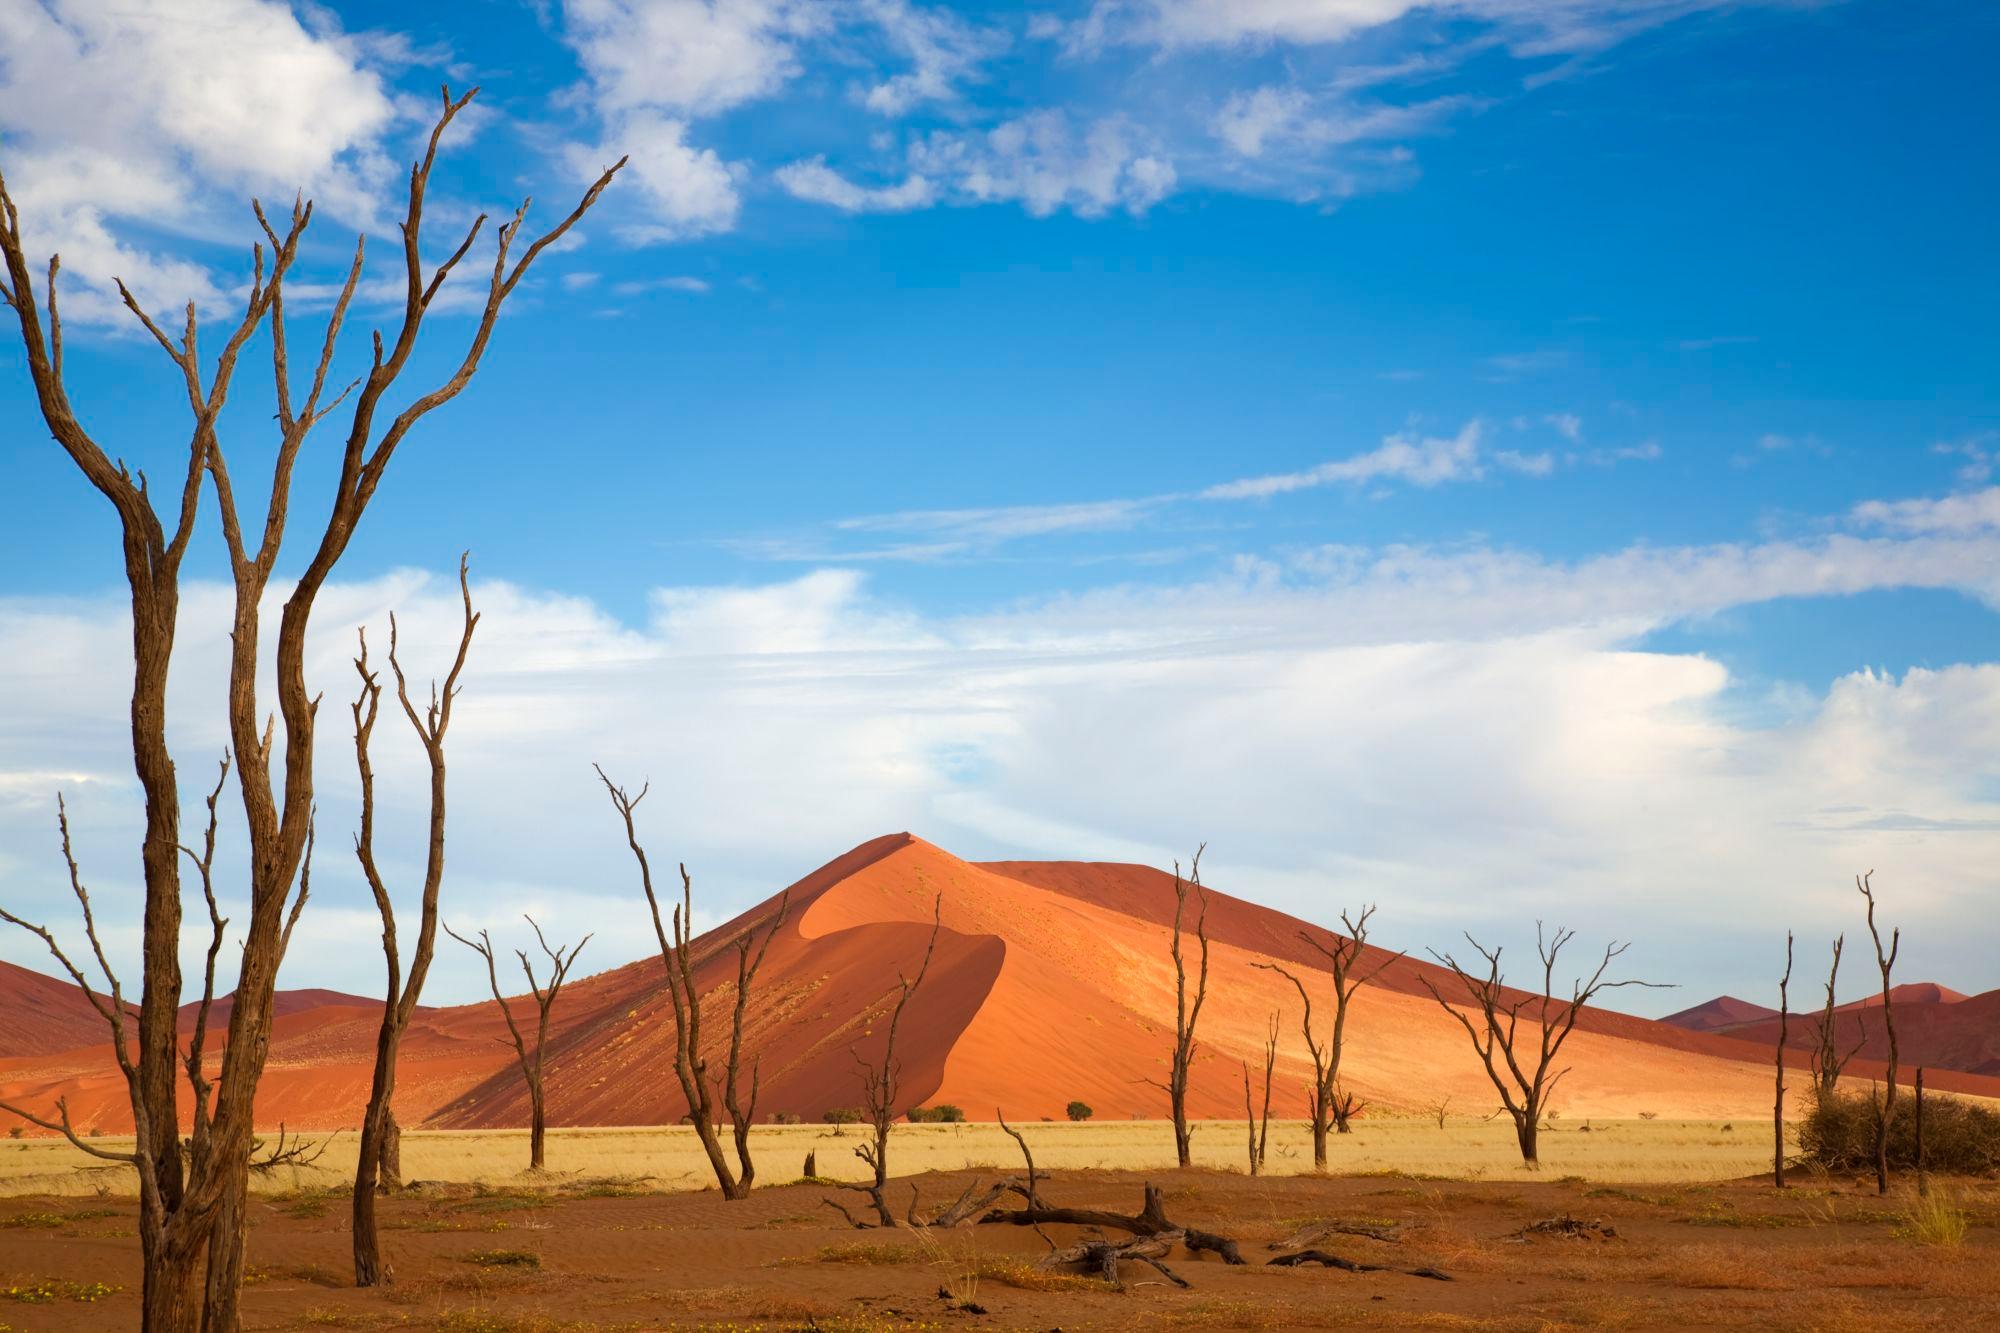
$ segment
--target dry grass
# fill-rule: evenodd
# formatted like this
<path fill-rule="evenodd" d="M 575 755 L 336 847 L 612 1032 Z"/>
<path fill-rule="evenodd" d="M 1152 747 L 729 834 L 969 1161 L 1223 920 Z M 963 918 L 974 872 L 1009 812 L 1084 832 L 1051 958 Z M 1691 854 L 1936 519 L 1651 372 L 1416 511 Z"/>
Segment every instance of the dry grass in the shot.
<path fill-rule="evenodd" d="M 1442 1132 L 1428 1119 L 1370 1118 L 1336 1143 L 1333 1170 L 1342 1175 L 1374 1173 L 1413 1180 L 1514 1181 L 1573 1179 L 1597 1185 L 1713 1181 L 1752 1175 L 1763 1167 L 1768 1148 L 1755 1135 L 1719 1133 L 1720 1121 L 1592 1120 L 1590 1134 L 1566 1127 L 1543 1132 L 1543 1170 L 1530 1172 L 1520 1163 L 1510 1128 L 1498 1121 L 1452 1120 Z M 534 1207 L 551 1195 L 585 1198 L 714 1187 L 693 1129 L 677 1126 L 627 1129 L 561 1129 L 549 1133 L 550 1172 L 527 1173 L 526 1131 L 406 1131 L 403 1142 L 404 1173 L 412 1179 L 494 1187 L 498 1191 L 467 1207 L 477 1210 Z M 1174 1161 L 1171 1129 L 1164 1121 L 1047 1122 L 1025 1127 L 1040 1167 L 1049 1170 L 1142 1170 L 1168 1167 Z M 134 1195 L 136 1186 L 128 1168 L 106 1169 L 59 1139 L 24 1139 L 0 1154 L 0 1195 Z M 893 1142 L 897 1175 L 1016 1163 L 1018 1152 L 994 1124 L 899 1125 Z M 818 1150 L 820 1170 L 828 1179 L 857 1180 L 866 1169 L 845 1150 L 859 1139 L 818 1125 L 757 1127 L 753 1140 L 766 1174 L 776 1182 L 809 1151 Z M 310 1211 L 352 1174 L 355 1136 L 342 1133 L 316 1165 L 259 1176 L 252 1187 Z M 1309 1133 L 1303 1122 L 1272 1122 L 1271 1170 L 1274 1175 L 1309 1172 Z M 1206 1123 L 1194 1142 L 1197 1164 L 1225 1169 L 1240 1168 L 1240 1126 L 1218 1121 Z M 130 1143 L 106 1138 L 107 1148 Z"/>
<path fill-rule="evenodd" d="M 1902 1233 L 1921 1244 L 1954 1249 L 1964 1244 L 1969 1219 L 1948 1188 L 1940 1186 L 1927 1193 L 1917 1196 L 1903 1217 Z"/>

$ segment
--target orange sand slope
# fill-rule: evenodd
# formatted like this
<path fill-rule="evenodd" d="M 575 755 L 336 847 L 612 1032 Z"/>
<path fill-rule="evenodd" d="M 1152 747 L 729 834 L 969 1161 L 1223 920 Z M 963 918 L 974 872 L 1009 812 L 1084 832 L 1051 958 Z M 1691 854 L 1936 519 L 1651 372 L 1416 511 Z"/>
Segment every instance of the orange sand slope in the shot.
<path fill-rule="evenodd" d="M 1172 877 L 1144 866 L 1085 863 L 969 863 L 906 833 L 863 843 L 790 887 L 790 910 L 760 973 L 745 1044 L 760 1064 L 759 1114 L 818 1115 L 860 1101 L 856 1056 L 879 1058 L 898 977 L 920 964 L 934 900 L 943 900 L 937 955 L 898 1040 L 902 1106 L 954 1102 L 975 1118 L 1060 1116 L 1071 1098 L 1090 1103 L 1101 1117 L 1162 1117 L 1174 997 L 1169 947 Z M 1196 1117 L 1241 1117 L 1243 1063 L 1259 1064 L 1270 1014 L 1282 1012 L 1275 1114 L 1300 1116 L 1309 1070 L 1298 1034 L 1299 999 L 1287 980 L 1254 965 L 1272 961 L 1313 975 L 1316 1013 L 1331 982 L 1295 919 L 1210 889 L 1211 980 L 1189 1100 Z M 559 1005 L 547 1079 L 551 1121 L 571 1126 L 673 1123 L 686 1111 L 670 1067 L 675 1029 L 657 957 L 573 983 Z M 1559 1108 L 1567 1116 L 1747 1116 L 1770 1107 L 1770 1047 L 1604 1011 L 1589 1012 L 1571 1040 Z M 1344 1083 L 1367 1103 L 1412 1112 L 1448 1097 L 1455 1113 L 1484 1113 L 1497 1101 L 1462 1031 L 1423 988 L 1426 977 L 1444 987 L 1449 973 L 1403 958 L 1358 994 L 1350 1017 Z M 405 1042 L 396 1109 L 406 1126 L 495 1127 L 524 1125 L 527 1100 L 491 1003 L 421 1012 Z M 302 1129 L 353 1126 L 365 1095 L 379 1011 L 371 1004 L 328 1004 L 282 1012 L 275 1025 L 258 1120 Z M 66 1094 L 80 1126 L 130 1127 L 107 1046 L 0 1059 L 0 1099 L 44 1106 Z M 777 910 L 775 897 L 696 942 L 711 1048 L 724 1041 L 734 987 L 733 933 Z M 2000 1095 L 2000 1080 L 1958 1076 L 1966 1090 Z"/>

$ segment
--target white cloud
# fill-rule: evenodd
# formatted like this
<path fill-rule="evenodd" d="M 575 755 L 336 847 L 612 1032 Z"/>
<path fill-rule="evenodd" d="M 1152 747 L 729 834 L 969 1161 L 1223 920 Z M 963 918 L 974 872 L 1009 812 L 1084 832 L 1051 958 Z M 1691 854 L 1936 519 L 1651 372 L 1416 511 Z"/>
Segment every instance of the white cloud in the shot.
<path fill-rule="evenodd" d="M 596 147 L 573 145 L 565 152 L 572 173 L 579 181 L 595 180 L 606 164 L 625 154 L 631 158 L 621 179 L 641 189 L 651 206 L 652 223 L 626 226 L 621 232 L 628 241 L 641 244 L 677 241 L 732 229 L 741 207 L 736 185 L 742 169 L 723 161 L 712 149 L 695 147 L 687 142 L 688 122 L 647 110 L 621 116 L 606 143 Z"/>
<path fill-rule="evenodd" d="M 955 101 L 958 83 L 975 76 L 980 66 L 1007 47 L 1005 32 L 976 28 L 946 8 L 917 6 L 906 0 L 861 0 L 860 15 L 877 26 L 890 45 L 910 61 L 910 68 L 873 84 L 862 93 L 863 104 L 872 112 L 891 117 L 903 115 L 924 104 Z"/>
<path fill-rule="evenodd" d="M 1982 490 L 1935 499 L 1911 499 L 1896 501 L 1869 501 L 1856 506 L 1852 515 L 1858 522 L 1902 532 L 1925 533 L 1966 533 L 2000 529 L 2000 487 L 1990 487 Z"/>
<path fill-rule="evenodd" d="M 1394 479 L 1425 487 L 1482 476 L 1481 424 L 1476 420 L 1467 423 L 1455 437 L 1430 438 L 1401 435 L 1389 437 L 1377 449 L 1347 458 L 1330 461 L 1304 471 L 1243 479 L 1210 487 L 1200 493 L 1201 498 L 1216 500 L 1261 499 L 1280 494 L 1328 485 Z"/>
<path fill-rule="evenodd" d="M 213 311 L 240 276 L 218 277 L 197 264 L 118 235 L 119 225 L 138 221 L 157 232 L 240 231 L 252 192 L 281 201 L 302 190 L 332 216 L 363 228 L 375 225 L 377 194 L 395 175 L 384 140 L 397 122 L 397 109 L 381 77 L 365 63 L 370 46 L 323 25 L 309 31 L 286 5 L 263 0 L 138 0 L 113 6 L 74 0 L 0 0 L 0 117 L 7 132 L 6 163 L 31 251 L 61 251 L 74 321 L 125 321 L 110 283 L 121 276 L 156 314 L 192 300 Z"/>
<path fill-rule="evenodd" d="M 1079 129 L 1065 112 L 1042 109 L 982 131 L 936 131 L 912 146 L 909 159 L 918 172 L 949 183 L 958 193 L 972 202 L 1017 202 L 1033 216 L 1046 217 L 1064 209 L 1092 218 L 1119 209 L 1141 215 L 1171 192 L 1177 179 L 1175 168 L 1136 124 L 1120 115 L 1098 119 Z"/>
<path fill-rule="evenodd" d="M 912 174 L 899 184 L 885 187 L 865 187 L 854 183 L 827 166 L 823 155 L 789 164 L 773 174 L 779 185 L 795 197 L 810 202 L 825 204 L 849 213 L 906 211 L 929 206 L 937 195 L 932 183 L 922 175 Z"/>
<path fill-rule="evenodd" d="M 1633 647 L 1652 625 L 1767 598 L 1908 586 L 1955 586 L 1996 567 L 2000 535 L 1629 550 L 1570 564 L 1507 551 L 1325 548 L 1281 564 L 1248 559 L 1210 580 L 1151 590 L 1118 586 L 966 617 L 921 616 L 874 598 L 853 571 L 825 570 L 771 585 L 662 589 L 645 624 L 627 628 L 586 601 L 477 581 L 482 622 L 452 738 L 453 818 L 445 910 L 501 919 L 532 906 L 575 932 L 600 930 L 599 967 L 644 953 L 643 910 L 588 762 L 653 786 L 648 829 L 657 856 L 687 860 L 713 912 L 743 906 L 866 837 L 906 827 L 970 856 L 1168 857 L 1206 836 L 1217 886 L 1321 918 L 1331 892 L 1377 899 L 1399 947 L 1552 912 L 1596 935 L 1640 936 L 1648 973 L 1688 978 L 1789 925 L 1847 910 L 1846 876 L 1873 865 L 1920 949 L 1911 972 L 1973 982 L 1991 974 L 1977 939 L 1947 928 L 1986 893 L 2000 839 L 2000 665 L 1846 675 L 1775 722 L 1750 722 L 1720 663 Z M 0 870 L 11 905 L 69 922 L 49 836 L 53 781 L 66 784 L 101 918 L 124 924 L 136 903 L 137 800 L 123 748 L 123 608 L 109 599 L 0 603 Z M 365 892 L 337 847 L 353 816 L 353 779 L 342 745 L 321 745 L 321 867 L 285 984 L 372 987 Z M 449 653 L 458 613 L 451 579 L 404 574 L 327 590 L 309 653 L 309 679 L 341 701 L 353 626 L 400 611 L 405 659 L 421 677 Z M 227 654 L 225 591 L 191 586 L 171 702 L 183 772 L 202 771 L 222 743 L 212 690 Z M 421 758 L 394 727 L 377 735 L 392 883 L 409 883 L 421 861 Z M 474 998 L 482 978 L 447 956 L 434 996 Z M 28 941 L 8 936 L 0 954 L 39 966 Z M 241 855 L 232 814 L 223 845 Z"/>
<path fill-rule="evenodd" d="M 606 114 L 667 111 L 685 116 L 711 114 L 771 95 L 799 72 L 797 41 L 826 27 L 826 7 L 797 0 L 564 0 L 564 31 L 588 73 L 596 105 Z"/>

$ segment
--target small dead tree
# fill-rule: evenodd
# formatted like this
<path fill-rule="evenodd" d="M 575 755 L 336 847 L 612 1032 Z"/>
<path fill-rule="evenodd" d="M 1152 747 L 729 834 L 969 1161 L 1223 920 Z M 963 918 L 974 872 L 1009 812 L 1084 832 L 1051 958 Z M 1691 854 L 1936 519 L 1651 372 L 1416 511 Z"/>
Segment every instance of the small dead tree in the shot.
<path fill-rule="evenodd" d="M 1261 1174 L 1267 1155 L 1269 1114 L 1280 1018 L 1280 1013 L 1273 1011 L 1264 1051 L 1262 1114 L 1259 1119 L 1252 1102 L 1251 1073 L 1246 1060 L 1243 1064 L 1249 1171 L 1253 1177 Z"/>
<path fill-rule="evenodd" d="M 840 1187 L 868 1195 L 880 1226 L 893 1228 L 898 1224 L 885 1199 L 888 1176 L 888 1147 L 898 1099 L 901 1067 L 896 1058 L 896 1042 L 905 1008 L 927 974 L 940 930 L 942 895 L 934 901 L 933 925 L 919 967 L 913 977 L 899 974 L 897 995 L 890 1017 L 880 1063 L 864 1060 L 857 1051 L 853 1053 L 861 1073 L 866 1118 L 871 1130 L 871 1140 L 854 1148 L 855 1155 L 872 1171 L 871 1181 L 844 1185 Z M 828 1198 L 824 1201 L 858 1227 L 868 1226 L 835 1201 Z"/>
<path fill-rule="evenodd" d="M 1200 861 L 1206 843 L 1196 849 L 1188 874 L 1183 877 L 1179 860 L 1174 863 L 1174 891 L 1176 901 L 1171 948 L 1176 984 L 1175 1041 L 1171 1052 L 1169 1080 L 1164 1084 L 1156 1080 L 1144 1080 L 1168 1093 L 1179 1167 L 1191 1166 L 1191 1128 L 1186 1111 L 1186 1096 L 1190 1070 L 1196 1054 L 1196 1026 L 1206 995 L 1209 970 L 1209 943 L 1206 931 L 1206 895 L 1200 880 Z M 1198 975 L 1191 1003 L 1189 997 L 1186 961 L 1183 948 L 1185 911 L 1190 890 L 1199 896 L 1199 910 L 1194 927 L 1200 950 Z"/>
<path fill-rule="evenodd" d="M 1895 1109 L 1898 1071 L 1898 1046 L 1892 1006 L 1892 972 L 1900 947 L 1900 928 L 1893 930 L 1886 950 L 1876 920 L 1876 903 L 1872 888 L 1871 871 L 1856 879 L 1856 886 L 1866 903 L 1866 918 L 1880 971 L 1883 1019 L 1887 1042 L 1887 1060 L 1885 1081 L 1876 1112 L 1875 1154 L 1878 1194 L 1887 1195 L 1889 1182 L 1888 1142 Z"/>
<path fill-rule="evenodd" d="M 1351 1122 L 1366 1110 L 1368 1103 L 1359 1100 L 1355 1094 L 1343 1088 L 1336 1086 L 1329 1108 L 1332 1114 L 1336 1131 L 1341 1134 L 1351 1133 Z"/>
<path fill-rule="evenodd" d="M 463 619 L 457 654 L 441 688 L 433 681 L 429 704 L 421 714 L 413 702 L 398 656 L 397 621 L 391 614 L 388 661 L 396 682 L 397 699 L 426 754 L 429 772 L 428 845 L 420 898 L 419 929 L 405 978 L 399 946 L 395 908 L 374 853 L 375 785 L 369 747 L 382 691 L 377 674 L 370 670 L 365 630 L 359 632 L 359 653 L 354 664 L 361 681 L 359 695 L 351 706 L 361 798 L 360 822 L 354 849 L 380 914 L 387 981 L 369 1098 L 364 1114 L 351 1202 L 352 1242 L 356 1286 L 369 1287 L 388 1276 L 381 1258 L 375 1203 L 377 1193 L 400 1186 L 400 1134 L 392 1106 L 400 1042 L 417 1007 L 434 954 L 440 893 L 445 863 L 446 797 L 445 740 L 478 617 L 470 597 L 467 558 L 462 555 L 459 574 Z"/>
<path fill-rule="evenodd" d="M 178 337 L 171 336 L 121 283 L 123 304 L 172 363 L 191 415 L 185 464 L 170 479 L 164 516 L 146 479 L 109 455 L 79 416 L 65 383 L 63 327 L 56 300 L 60 258 L 51 257 L 39 299 L 16 203 L 0 177 L 0 303 L 13 311 L 40 414 L 52 437 L 117 515 L 130 604 L 134 655 L 130 717 L 134 770 L 144 797 L 142 979 L 134 1047 L 114 1033 L 131 1103 L 139 1180 L 140 1324 L 149 1333 L 231 1333 L 237 1327 L 255 1099 L 267 1055 L 273 990 L 300 894 L 314 811 L 315 694 L 305 682 L 306 641 L 316 601 L 347 549 L 400 446 L 426 416 L 464 391 L 482 363 L 504 305 L 537 259 L 591 209 L 624 162 L 605 170 L 566 217 L 510 260 L 528 205 L 497 229 L 494 263 L 464 351 L 446 377 L 412 396 L 401 383 L 434 300 L 487 221 L 481 215 L 445 260 L 427 271 L 421 230 L 428 185 L 442 134 L 472 98 L 446 93 L 422 158 L 412 166 L 400 232 L 404 299 L 388 336 L 376 333 L 369 366 L 344 389 L 325 394 L 340 331 L 360 285 L 364 252 L 360 243 L 333 304 L 303 402 L 292 393 L 283 291 L 314 210 L 298 199 L 282 235 L 253 201 L 264 242 L 253 247 L 241 315 L 226 325 L 214 362 L 202 363 L 193 302 Z M 177 1098 L 183 1062 L 177 1030 L 181 990 L 180 793 L 168 734 L 168 677 L 177 633 L 181 567 L 194 533 L 203 485 L 213 488 L 234 589 L 226 715 L 249 841 L 249 908 L 226 1045 L 209 1101 L 204 1156 L 183 1154 Z M 268 326 L 276 388 L 276 442 L 261 523 L 243 523 L 218 428 L 240 356 L 257 331 Z M 265 602 L 294 505 L 294 468 L 312 430 L 345 405 L 349 415 L 325 522 L 284 597 L 273 662 L 261 652 Z M 272 714 L 258 699 L 260 673 L 272 670 L 284 736 L 281 759 Z M 393 414 L 384 404 L 408 396 Z"/>
<path fill-rule="evenodd" d="M 1785 1058 L 1789 1021 L 1788 989 L 1793 963 L 1793 934 L 1788 930 L 1785 971 L 1780 983 L 1780 1006 L 1775 1061 L 1774 1145 L 1773 1175 L 1775 1188 L 1785 1189 L 1785 1142 L 1784 1135 L 1785 1077 Z"/>
<path fill-rule="evenodd" d="M 1857 1013 L 1856 1020 L 1860 1033 L 1855 1045 L 1844 1053 L 1840 1050 L 1836 993 L 1837 979 L 1844 947 L 1844 933 L 1833 941 L 1829 974 L 1825 986 L 1824 1005 L 1815 1020 L 1814 1031 L 1815 1046 L 1810 1055 L 1813 1094 L 1816 1101 L 1823 1101 L 1834 1093 L 1845 1066 L 1865 1043 L 1865 1025 Z"/>
<path fill-rule="evenodd" d="M 747 1199 L 754 1181 L 755 1167 L 749 1143 L 760 1085 L 761 1061 L 753 1058 L 748 1101 L 738 1100 L 743 1036 L 752 985 L 772 940 L 788 916 L 789 898 L 786 894 L 756 941 L 757 922 L 746 927 L 733 942 L 737 955 L 737 975 L 730 1036 L 720 1086 L 722 1104 L 730 1119 L 737 1165 L 732 1169 L 717 1132 L 715 1091 L 703 1047 L 701 997 L 696 983 L 691 900 L 691 879 L 683 863 L 678 867 L 683 888 L 682 901 L 671 909 L 671 939 L 662 919 L 645 851 L 637 838 L 634 811 L 650 790 L 647 785 L 635 796 L 613 783 L 599 766 L 597 771 L 624 826 L 629 847 L 637 863 L 667 978 L 676 1026 L 675 1073 L 689 1108 L 688 1113 L 725 1200 Z"/>
<path fill-rule="evenodd" d="M 531 1054 L 497 978 L 495 952 L 488 932 L 481 929 L 477 942 L 460 935 L 444 924 L 445 932 L 484 958 L 494 1000 L 503 1015 L 529 1094 L 531 1118 L 531 1172 L 545 1170 L 546 1123 L 543 1073 L 552 1009 L 579 953 L 593 935 L 587 934 L 576 945 L 551 947 L 535 919 L 525 915 L 551 968 L 545 985 L 538 977 L 526 950 L 515 950 L 538 1008 L 536 1038 Z"/>
<path fill-rule="evenodd" d="M 1338 1092 L 1348 1014 L 1352 997 L 1362 984 L 1372 980 L 1390 965 L 1404 956 L 1402 952 L 1387 956 L 1371 968 L 1361 968 L 1374 907 L 1368 904 L 1352 915 L 1343 910 L 1340 918 L 1347 935 L 1333 935 L 1329 945 L 1302 931 L 1298 936 L 1327 960 L 1333 979 L 1334 1016 L 1330 1033 L 1323 1039 L 1314 1032 L 1311 997 L 1303 978 L 1278 964 L 1263 963 L 1254 965 L 1290 979 L 1302 999 L 1302 1033 L 1315 1074 L 1307 1102 L 1313 1139 L 1315 1170 L 1324 1171 L 1328 1163 L 1328 1131 L 1347 1133 L 1353 1111 L 1340 1109 L 1353 1101 Z"/>
<path fill-rule="evenodd" d="M 1574 937 L 1574 931 L 1559 928 L 1550 936 L 1537 921 L 1537 950 L 1543 973 L 1541 993 L 1509 992 L 1504 983 L 1499 946 L 1488 950 L 1469 935 L 1465 937 L 1486 964 L 1480 972 L 1468 972 L 1451 953 L 1431 952 L 1457 979 L 1473 1012 L 1468 1014 L 1424 976 L 1423 983 L 1435 999 L 1466 1031 L 1515 1128 L 1524 1163 L 1538 1167 L 1538 1129 L 1553 1092 L 1570 1069 L 1553 1068 L 1584 1007 L 1603 991 L 1633 985 L 1653 987 L 1661 984 L 1631 979 L 1607 980 L 1604 973 L 1630 945 L 1612 942 L 1588 979 L 1577 978 L 1567 1001 L 1555 998 L 1554 976 L 1561 951 Z M 1532 1048 L 1521 1040 L 1520 1024 L 1524 1010 L 1537 1035 Z"/>

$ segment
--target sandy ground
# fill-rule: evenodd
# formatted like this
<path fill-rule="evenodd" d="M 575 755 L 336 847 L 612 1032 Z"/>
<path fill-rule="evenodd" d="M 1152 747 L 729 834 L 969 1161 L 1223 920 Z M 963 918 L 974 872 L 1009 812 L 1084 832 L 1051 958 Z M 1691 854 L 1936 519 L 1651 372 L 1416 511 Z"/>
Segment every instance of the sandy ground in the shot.
<path fill-rule="evenodd" d="M 1523 1167 L 1506 1120 L 1451 1119 L 1441 1131 L 1433 1120 L 1371 1118 L 1358 1121 L 1352 1134 L 1332 1138 L 1332 1165 L 1342 1173 L 1397 1171 L 1472 1180 L 1532 1180 L 1553 1175 L 1579 1175 L 1595 1183 L 1722 1180 L 1754 1174 L 1769 1160 L 1768 1125 L 1745 1122 L 1642 1120 L 1559 1121 L 1541 1135 L 1544 1170 L 1539 1177 Z M 551 1130 L 547 1164 L 555 1178 L 620 1178 L 653 1190 L 700 1189 L 712 1183 L 697 1141 L 687 1126 L 613 1130 Z M 1174 1161 L 1171 1127 L 1165 1121 L 1041 1122 L 1023 1125 L 1040 1164 L 1053 1169 L 1166 1170 Z M 525 1131 L 408 1131 L 403 1143 L 407 1179 L 511 1186 L 519 1184 L 529 1150 Z M 129 1169 L 96 1163 L 57 1138 L 45 1137 L 0 1143 L 0 1194 L 84 1195 L 136 1193 L 136 1178 Z M 993 1124 L 898 1125 L 891 1152 L 898 1174 L 979 1168 L 1011 1171 L 1018 1150 Z M 758 1126 L 751 1141 L 765 1179 L 790 1180 L 801 1174 L 809 1151 L 822 1178 L 859 1179 L 866 1170 L 851 1154 L 860 1134 L 814 1126 Z M 356 1138 L 342 1133 L 312 1168 L 281 1170 L 256 1179 L 259 1192 L 275 1193 L 336 1184 L 352 1176 Z M 1199 1122 L 1193 1143 L 1197 1165 L 1240 1170 L 1247 1153 L 1243 1123 Z M 1291 1176 L 1311 1169 L 1310 1135 L 1303 1122 L 1272 1122 L 1267 1173 Z M 130 1140 L 104 1139 L 105 1147 L 129 1148 Z"/>
<path fill-rule="evenodd" d="M 383 1215 L 396 1282 L 367 1292 L 346 1287 L 345 1199 L 315 1192 L 254 1202 L 244 1314 L 247 1328 L 435 1329 L 477 1333 L 666 1329 L 1073 1329 L 1407 1327 L 1497 1330 L 1753 1328 L 1839 1330 L 2000 1327 L 2000 1188 L 1940 1181 L 1973 1222 L 1959 1247 L 1927 1245 L 1908 1233 L 1908 1196 L 1881 1201 L 1856 1183 L 1805 1180 L 1781 1195 L 1760 1182 L 1605 1187 L 1568 1179 L 1468 1183 L 1389 1176 L 1260 1178 L 1199 1169 L 1186 1172 L 1061 1171 L 1044 1182 L 1044 1197 L 1058 1204 L 1137 1211 L 1144 1180 L 1162 1185 L 1173 1220 L 1235 1235 L 1250 1262 L 1239 1268 L 1177 1252 L 1167 1261 L 1191 1286 L 1177 1290 L 1147 1268 L 1128 1266 L 1122 1288 L 1049 1276 L 1035 1265 L 1046 1246 L 1030 1229 L 995 1225 L 934 1232 L 851 1230 L 821 1204 L 825 1187 L 794 1183 L 763 1189 L 738 1204 L 709 1193 L 635 1194 L 599 1184 L 548 1193 L 440 1186 L 385 1201 Z M 131 1202 L 17 1198 L 0 1202 L 0 1325 L 20 1333 L 129 1327 L 135 1321 L 138 1262 Z M 1274 1245 L 1329 1220 L 1381 1229 L 1387 1241 L 1336 1232 L 1316 1244 L 1345 1257 L 1399 1270 L 1361 1273 L 1267 1267 Z M 1564 1213 L 1610 1225 L 1615 1238 L 1518 1240 L 1523 1226 Z M 989 1172 L 956 1172 L 915 1178 L 927 1202 L 940 1202 Z M 1448 1283 L 1408 1275 L 1426 1265 L 1450 1275 Z M 1076 1228 L 1049 1227 L 1058 1243 L 1079 1237 Z"/>

